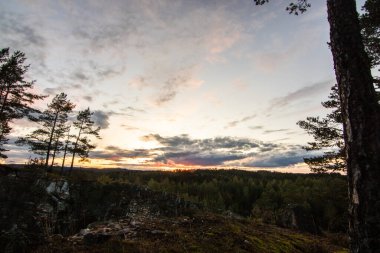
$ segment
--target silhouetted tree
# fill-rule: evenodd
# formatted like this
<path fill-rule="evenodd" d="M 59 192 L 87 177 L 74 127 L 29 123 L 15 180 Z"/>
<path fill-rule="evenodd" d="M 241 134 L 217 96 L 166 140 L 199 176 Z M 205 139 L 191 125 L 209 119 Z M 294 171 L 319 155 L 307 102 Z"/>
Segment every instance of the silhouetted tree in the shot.
<path fill-rule="evenodd" d="M 78 131 L 77 135 L 75 135 L 75 140 L 71 149 L 72 155 L 72 159 L 71 163 L 70 170 L 72 170 L 74 164 L 75 156 L 78 155 L 82 161 L 86 161 L 89 155 L 89 151 L 95 148 L 91 143 L 90 137 L 93 136 L 100 139 L 99 133 L 100 127 L 95 128 L 94 123 L 91 119 L 92 113 L 89 108 L 86 109 L 78 113 L 76 121 L 74 121 L 73 125 Z"/>
<path fill-rule="evenodd" d="M 370 61 L 364 49 L 355 0 L 327 0 L 328 19 L 330 26 L 330 44 L 334 62 L 335 73 L 337 81 L 341 107 L 345 145 L 348 185 L 350 204 L 349 210 L 350 232 L 350 248 L 352 252 L 376 252 L 380 247 L 380 215 L 378 211 L 380 204 L 380 126 L 380 116 L 379 107 L 371 73 Z M 309 5 L 307 0 L 299 0 L 288 6 L 291 13 L 304 12 Z M 270 0 L 253 0 L 257 4 L 263 4 Z"/>
<path fill-rule="evenodd" d="M 48 167 L 49 163 L 50 155 L 53 155 L 53 160 L 58 149 L 62 144 L 60 140 L 65 134 L 68 129 L 66 124 L 68 119 L 68 115 L 73 109 L 75 105 L 67 99 L 67 95 L 64 93 L 60 93 L 53 98 L 52 102 L 48 104 L 48 108 L 40 114 L 37 121 L 41 124 L 41 128 L 36 129 L 30 134 L 25 137 L 18 139 L 17 144 L 20 145 L 28 145 L 30 150 L 36 154 L 45 156 L 45 166 Z"/>
<path fill-rule="evenodd" d="M 64 152 L 62 160 L 61 169 L 61 174 L 63 174 L 64 166 L 66 157 L 70 142 L 70 138 L 73 136 L 70 135 L 70 131 L 71 127 L 70 125 L 67 132 L 67 136 L 65 142 Z"/>
<path fill-rule="evenodd" d="M 7 137 L 11 130 L 11 129 L 9 126 L 9 122 L 5 120 L 2 120 L 0 123 L 0 132 L 1 130 L 0 137 L 0 158 L 4 159 L 8 157 L 3 152 L 10 151 L 4 148 L 4 144 L 8 144 L 7 143 L 9 139 Z"/>
<path fill-rule="evenodd" d="M 61 140 L 67 135 L 65 134 L 69 132 L 70 127 L 67 123 L 68 119 L 68 115 L 67 113 L 58 118 L 55 130 L 53 135 L 52 146 L 53 146 L 52 151 L 53 151 L 52 155 L 51 168 L 54 164 L 54 161 L 56 156 L 60 151 L 64 149 L 65 145 L 64 141 Z"/>
<path fill-rule="evenodd" d="M 8 158 L 3 152 L 8 151 L 3 147 L 8 141 L 7 137 L 11 130 L 10 124 L 13 120 L 27 117 L 32 120 L 35 120 L 35 113 L 40 112 L 36 109 L 31 107 L 33 103 L 44 98 L 45 96 L 38 95 L 32 92 L 34 81 L 26 81 L 25 76 L 28 70 L 29 66 L 24 64 L 26 59 L 25 54 L 19 51 L 15 51 L 11 56 L 9 52 L 9 48 L 0 49 L 0 158 Z"/>

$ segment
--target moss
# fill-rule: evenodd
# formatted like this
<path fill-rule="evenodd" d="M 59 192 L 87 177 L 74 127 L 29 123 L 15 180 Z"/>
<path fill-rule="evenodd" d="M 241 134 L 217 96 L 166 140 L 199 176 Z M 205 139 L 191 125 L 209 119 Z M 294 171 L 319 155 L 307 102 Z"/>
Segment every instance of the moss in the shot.
<path fill-rule="evenodd" d="M 241 230 L 241 226 L 240 228 L 238 225 L 234 224 L 230 223 L 232 224 L 229 224 L 230 231 L 237 234 L 240 234 Z"/>
<path fill-rule="evenodd" d="M 266 249 L 267 246 L 265 242 L 261 239 L 255 236 L 248 236 L 249 242 L 253 244 L 257 249 L 262 251 Z"/>
<path fill-rule="evenodd" d="M 58 253 L 66 253 L 71 248 L 72 252 L 119 253 L 130 252 L 134 253 L 153 252 L 193 252 L 198 253 L 221 252 L 232 252 L 281 253 L 328 253 L 337 252 L 341 253 L 349 251 L 330 243 L 328 238 L 314 236 L 272 226 L 264 225 L 245 220 L 238 220 L 210 214 L 199 214 L 191 218 L 186 217 L 168 218 L 163 219 L 157 218 L 148 220 L 140 225 L 136 235 L 132 238 L 120 239 L 115 238 L 105 243 L 93 245 L 72 245 L 68 240 L 61 242 L 54 242 L 45 248 L 54 249 L 54 251 L 45 251 L 41 249 L 35 253 L 40 253 L 51 252 Z M 149 232 L 154 228 L 154 230 L 171 231 L 164 234 L 157 234 Z M 183 220 L 188 220 L 188 222 L 183 222 Z"/>

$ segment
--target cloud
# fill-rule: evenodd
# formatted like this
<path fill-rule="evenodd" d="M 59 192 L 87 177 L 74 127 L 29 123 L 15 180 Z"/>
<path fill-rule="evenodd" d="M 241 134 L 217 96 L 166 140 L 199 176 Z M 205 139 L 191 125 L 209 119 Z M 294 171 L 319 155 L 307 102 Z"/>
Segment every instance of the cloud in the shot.
<path fill-rule="evenodd" d="M 128 166 L 128 159 L 140 159 L 145 166 L 155 166 L 160 165 L 177 166 L 220 166 L 229 167 L 233 166 L 242 167 L 262 167 L 269 168 L 289 166 L 302 162 L 304 157 L 310 156 L 299 145 L 279 144 L 268 142 L 262 142 L 254 139 L 230 137 L 221 137 L 201 139 L 195 139 L 191 138 L 187 135 L 182 135 L 166 137 L 156 134 L 151 134 L 140 137 L 145 141 L 154 141 L 161 145 L 157 148 L 147 149 L 125 149 L 114 146 L 108 146 L 101 150 L 96 150 L 91 152 L 91 158 L 102 159 Z M 27 158 L 25 147 L 15 147 L 12 143 L 6 146 L 12 149 L 10 159 Z M 104 113 L 98 111 L 97 115 L 101 114 L 105 118 Z"/>
<path fill-rule="evenodd" d="M 161 88 L 157 95 L 156 94 L 155 101 L 156 105 L 162 105 L 174 99 L 180 90 L 185 88 L 192 87 L 199 87 L 203 82 L 202 80 L 198 80 L 193 77 L 196 68 L 192 66 L 190 67 L 178 70 L 172 75 L 168 77 L 164 84 Z"/>
<path fill-rule="evenodd" d="M 59 91 L 62 89 L 58 88 L 46 88 L 42 91 L 46 94 L 51 95 L 55 95 L 61 92 Z"/>
<path fill-rule="evenodd" d="M 84 99 L 89 102 L 92 102 L 93 100 L 92 96 L 90 96 L 86 95 L 88 96 L 83 96 L 83 100 Z"/>
<path fill-rule="evenodd" d="M 161 144 L 167 147 L 172 148 L 179 148 L 185 146 L 190 146 L 196 143 L 198 141 L 194 140 L 191 140 L 188 135 L 184 134 L 184 135 L 175 136 L 171 137 L 161 137 L 160 135 L 156 134 L 150 134 L 148 135 L 143 136 L 140 138 L 144 141 L 156 141 Z"/>
<path fill-rule="evenodd" d="M 259 125 L 255 126 L 250 126 L 249 128 L 253 130 L 256 130 L 263 129 L 263 126 Z"/>
<path fill-rule="evenodd" d="M 78 84 L 73 84 L 69 85 L 70 88 L 77 89 L 81 89 L 82 87 L 82 85 Z"/>
<path fill-rule="evenodd" d="M 44 89 L 43 92 L 48 95 L 55 95 L 60 93 L 63 92 L 67 93 L 67 91 L 73 92 L 73 90 L 82 90 L 83 88 L 83 86 L 79 84 L 69 84 L 65 85 L 61 85 L 57 87 L 49 87 Z M 89 99 L 84 98 L 87 100 Z"/>
<path fill-rule="evenodd" d="M 183 152 L 179 153 L 167 153 L 164 155 L 156 157 L 153 161 L 167 164 L 168 163 L 173 163 L 182 165 L 213 166 L 223 165 L 225 162 L 239 160 L 245 157 L 244 155 L 226 154 L 203 154 L 192 152 Z"/>
<path fill-rule="evenodd" d="M 135 150 L 122 149 L 118 147 L 114 146 L 107 146 L 104 150 L 100 150 L 94 151 L 91 152 L 91 155 L 99 159 L 103 159 L 115 161 L 120 161 L 126 158 L 133 158 L 131 159 L 139 158 L 143 158 L 150 157 L 151 155 L 151 151 L 146 149 L 133 149 Z"/>
<path fill-rule="evenodd" d="M 136 76 L 136 77 L 129 81 L 129 85 L 136 88 L 140 89 L 150 86 L 146 79 L 146 77 L 140 76 Z"/>
<path fill-rule="evenodd" d="M 176 96 L 178 91 L 179 83 L 176 83 L 176 80 L 174 79 L 170 80 L 168 80 L 164 86 L 162 92 L 159 93 L 155 100 L 155 101 L 157 105 L 161 105 L 171 100 Z"/>
<path fill-rule="evenodd" d="M 210 3 L 206 4 L 202 2 L 202 8 L 192 2 L 184 1 L 179 1 L 174 4 L 170 2 L 164 1 L 159 4 L 149 1 L 149 5 L 144 1 L 140 7 L 142 11 L 141 15 L 147 20 L 139 29 L 144 39 L 144 46 L 138 49 L 143 54 L 144 70 L 136 74 L 134 78 L 129 82 L 131 86 L 140 89 L 144 89 L 148 88 L 154 92 L 153 100 L 156 105 L 162 106 L 173 100 L 181 92 L 189 88 L 199 87 L 204 82 L 197 77 L 201 68 L 212 59 L 221 59 L 223 54 L 241 40 L 241 35 L 242 25 L 238 21 L 238 17 L 233 14 L 224 8 L 229 2 Z M 173 25 L 173 19 L 177 20 Z"/>
<path fill-rule="evenodd" d="M 122 110 L 126 111 L 135 112 L 141 113 L 145 113 L 146 112 L 145 110 L 130 106 L 127 107 Z"/>
<path fill-rule="evenodd" d="M 309 97 L 312 95 L 319 94 L 323 92 L 325 92 L 333 85 L 333 81 L 331 80 L 327 80 L 329 81 L 324 81 L 316 83 L 313 84 L 299 89 L 286 95 L 286 96 L 276 98 L 272 100 L 270 106 L 269 110 L 277 109 L 285 107 L 291 104 Z"/>
<path fill-rule="evenodd" d="M 192 139 L 187 135 L 183 135 L 168 137 L 163 137 L 157 134 L 152 134 L 141 137 L 145 141 L 156 141 L 162 146 L 153 150 L 161 154 L 154 157 L 151 161 L 167 164 L 174 164 L 192 166 L 225 166 L 230 165 L 254 167 L 276 167 L 273 165 L 278 164 L 278 167 L 282 166 L 286 166 L 293 164 L 303 161 L 298 157 L 303 157 L 304 152 L 300 146 L 296 145 L 286 145 L 267 142 L 261 142 L 256 140 L 245 138 L 221 137 L 202 139 Z M 292 154 L 298 158 L 291 159 Z M 278 157 L 286 157 L 281 159 Z M 274 166 L 267 166 L 271 164 Z"/>
<path fill-rule="evenodd" d="M 177 136 L 169 137 L 163 137 L 157 134 L 152 134 L 141 137 L 143 141 L 156 141 L 164 146 L 162 149 L 167 150 L 175 151 L 180 149 L 193 150 L 207 151 L 212 150 L 229 149 L 231 151 L 242 151 L 247 150 L 258 147 L 260 142 L 258 141 L 246 138 L 220 137 L 204 139 L 191 139 L 187 134 Z"/>
<path fill-rule="evenodd" d="M 104 112 L 104 111 L 97 110 L 95 111 L 94 112 L 92 118 L 96 125 L 103 129 L 105 129 L 109 127 L 109 117 L 111 113 Z"/>
<path fill-rule="evenodd" d="M 108 102 L 103 104 L 102 106 L 105 108 L 109 108 L 107 107 L 115 105 L 120 104 L 120 101 L 116 99 L 112 99 L 114 100 L 108 101 Z"/>
<path fill-rule="evenodd" d="M 265 142 L 266 143 L 262 143 L 262 145 L 260 147 L 260 152 L 276 151 L 281 150 L 287 147 L 285 145 L 285 147 L 275 143 Z"/>
<path fill-rule="evenodd" d="M 266 130 L 265 129 L 264 134 L 267 134 L 279 132 L 286 132 L 290 130 L 288 129 L 275 129 L 273 130 Z"/>
<path fill-rule="evenodd" d="M 6 38 L 10 43 L 14 45 L 18 45 L 19 47 L 23 47 L 28 45 L 28 47 L 35 47 L 40 48 L 46 46 L 46 40 L 43 35 L 38 32 L 37 26 L 26 16 L 14 13 L 2 11 L 2 17 L 0 21 L 1 27 L 0 25 L 0 30 L 3 34 L 7 34 Z M 30 22 L 25 22 L 26 19 Z"/>
<path fill-rule="evenodd" d="M 247 116 L 238 120 L 233 121 L 229 122 L 225 128 L 229 128 L 234 127 L 241 123 L 248 121 L 256 117 L 258 115 L 254 114 L 253 115 Z"/>
<path fill-rule="evenodd" d="M 0 32 L 2 35 L 0 39 L 0 44 L 4 47 L 10 47 L 11 50 L 19 50 L 25 53 L 27 58 L 28 63 L 32 62 L 33 64 L 28 73 L 46 75 L 47 74 L 46 67 L 46 61 L 47 53 L 45 49 L 48 43 L 46 36 L 42 32 L 40 28 L 44 25 L 40 21 L 33 18 L 29 15 L 21 14 L 18 12 L 9 11 L 0 4 Z"/>
<path fill-rule="evenodd" d="M 133 78 L 128 84 L 139 89 L 150 89 L 144 93 L 157 105 L 162 106 L 176 98 L 178 94 L 188 89 L 199 87 L 203 82 L 198 76 L 204 65 L 216 59 L 223 61 L 227 52 L 243 40 L 245 26 L 241 23 L 242 11 L 249 12 L 244 8 L 235 9 L 235 3 L 228 1 L 177 1 L 127 0 L 129 1 L 115 0 L 111 5 L 103 1 L 86 1 L 80 4 L 64 1 L 34 1 L 20 0 L 24 8 L 18 10 L 16 4 L 0 4 L 0 30 L 2 35 L 0 43 L 28 51 L 26 55 L 30 55 L 34 66 L 40 67 L 40 73 L 33 76 L 45 85 L 63 86 L 73 83 L 80 83 L 83 87 L 99 85 L 103 81 L 125 74 L 129 66 L 133 66 L 131 73 Z M 108 82 L 110 86 L 121 85 L 116 82 Z M 34 15 L 40 13 L 42 8 L 46 15 Z M 54 83 L 49 82 L 54 78 Z"/>
<path fill-rule="evenodd" d="M 126 149 L 115 146 L 108 146 L 101 150 L 95 150 L 90 153 L 91 158 L 107 160 L 112 163 L 116 162 L 120 165 L 137 165 L 132 159 L 139 159 L 140 166 L 147 166 L 151 167 L 164 165 L 171 166 L 218 166 L 229 167 L 233 166 L 256 167 L 279 167 L 292 165 L 301 162 L 305 153 L 299 145 L 285 145 L 258 141 L 253 139 L 230 137 L 221 137 L 201 139 L 195 139 L 191 138 L 187 135 L 182 135 L 166 137 L 156 134 L 151 134 L 140 137 L 145 141 L 154 141 L 161 145 L 150 149 Z M 25 148 L 14 147 L 13 143 L 8 145 L 13 150 L 11 159 L 18 159 L 27 157 Z M 97 111 L 97 119 L 101 118 L 105 121 L 107 113 Z M 103 126 L 108 124 L 103 122 Z"/>
<path fill-rule="evenodd" d="M 126 130 L 132 131 L 133 130 L 139 130 L 139 128 L 133 126 L 122 124 L 121 126 Z"/>
<path fill-rule="evenodd" d="M 84 74 L 83 71 L 76 70 L 73 74 L 73 79 L 79 81 L 83 81 L 81 82 L 89 80 L 89 77 Z"/>
<path fill-rule="evenodd" d="M 113 7 L 104 5 L 100 8 L 100 2 L 95 3 L 90 1 L 82 4 L 69 3 L 64 1 L 57 2 L 51 1 L 21 1 L 17 3 L 7 4 L 0 3 L 0 31 L 3 36 L 0 39 L 1 44 L 25 52 L 32 65 L 30 69 L 32 76 L 44 85 L 67 85 L 73 82 L 80 82 L 84 85 L 93 85 L 104 79 L 109 78 L 124 72 L 126 64 L 126 46 L 124 38 L 129 34 L 133 34 L 133 28 L 138 23 L 124 22 L 127 18 L 123 18 L 121 14 L 113 17 Z M 103 19 L 93 14 L 104 15 Z M 43 8 L 44 15 L 40 15 Z M 54 78 L 54 83 L 50 82 Z"/>
<path fill-rule="evenodd" d="M 284 153 L 286 154 L 280 154 L 274 155 L 267 157 L 259 158 L 250 163 L 245 164 L 246 166 L 261 167 L 284 167 L 294 165 L 303 162 L 303 158 L 307 155 L 303 154 L 297 154 L 299 155 L 292 154 L 288 154 Z"/>
<path fill-rule="evenodd" d="M 92 118 L 96 125 L 103 129 L 104 129 L 108 128 L 110 124 L 109 121 L 110 117 L 116 115 L 127 116 L 131 116 L 131 115 L 123 113 L 113 111 L 109 111 L 95 110 L 93 113 L 93 114 Z"/>
<path fill-rule="evenodd" d="M 203 84 L 203 80 L 195 79 L 195 74 L 198 70 L 198 66 L 194 65 L 186 66 L 170 66 L 164 67 L 159 64 L 154 64 L 151 66 L 151 70 L 147 71 L 146 75 L 139 75 L 135 77 L 130 81 L 129 80 L 129 85 L 136 88 L 140 90 L 148 88 L 156 90 L 155 91 L 153 96 L 153 100 L 156 105 L 161 106 L 165 104 L 174 99 L 181 90 L 188 88 L 192 88 L 194 89 L 199 87 Z M 157 73 L 157 70 L 160 70 L 160 73 Z"/>

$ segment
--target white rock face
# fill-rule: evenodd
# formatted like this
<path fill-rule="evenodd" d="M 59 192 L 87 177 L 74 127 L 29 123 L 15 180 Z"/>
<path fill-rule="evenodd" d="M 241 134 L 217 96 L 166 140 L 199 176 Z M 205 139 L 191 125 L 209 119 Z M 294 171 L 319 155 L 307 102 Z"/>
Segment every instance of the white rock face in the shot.
<path fill-rule="evenodd" d="M 87 228 L 83 229 L 81 229 L 79 233 L 80 236 L 83 236 L 91 232 L 91 230 Z"/>
<path fill-rule="evenodd" d="M 46 192 L 50 194 L 54 192 L 55 192 L 56 186 L 56 182 L 51 182 L 46 189 Z"/>
<path fill-rule="evenodd" d="M 66 199 L 68 198 L 70 194 L 69 189 L 69 185 L 67 181 L 58 181 L 56 182 L 52 182 L 47 186 L 46 191 L 48 193 L 51 195 L 53 195 L 57 196 L 62 199 Z"/>

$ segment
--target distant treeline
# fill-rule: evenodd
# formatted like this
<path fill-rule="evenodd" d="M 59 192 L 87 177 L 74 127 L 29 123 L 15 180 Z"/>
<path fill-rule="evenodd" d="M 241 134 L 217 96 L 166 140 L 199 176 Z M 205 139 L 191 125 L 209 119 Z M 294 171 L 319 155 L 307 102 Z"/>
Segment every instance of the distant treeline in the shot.
<path fill-rule="evenodd" d="M 275 224 L 283 213 L 292 208 L 299 207 L 305 215 L 312 217 L 313 221 L 322 230 L 334 232 L 345 232 L 347 228 L 347 186 L 345 177 L 338 174 L 299 174 L 264 172 L 253 172 L 234 170 L 196 170 L 192 171 L 161 172 L 145 171 L 122 171 L 97 174 L 97 179 L 101 184 L 118 183 L 128 183 L 146 186 L 153 190 L 173 193 L 186 200 L 200 204 L 211 211 L 223 213 L 228 212 L 243 216 L 262 220 L 266 222 Z"/>

